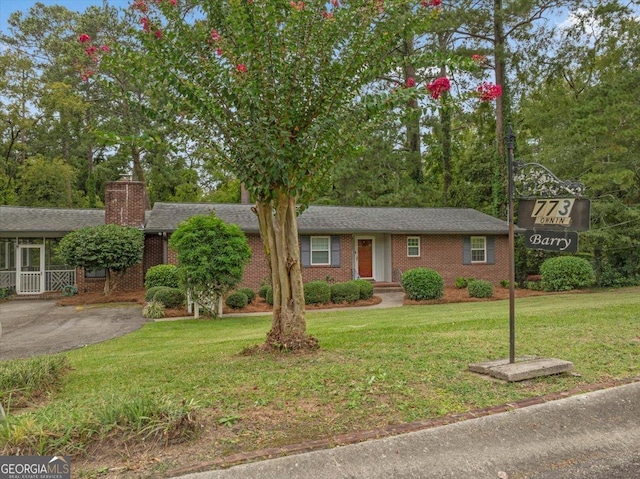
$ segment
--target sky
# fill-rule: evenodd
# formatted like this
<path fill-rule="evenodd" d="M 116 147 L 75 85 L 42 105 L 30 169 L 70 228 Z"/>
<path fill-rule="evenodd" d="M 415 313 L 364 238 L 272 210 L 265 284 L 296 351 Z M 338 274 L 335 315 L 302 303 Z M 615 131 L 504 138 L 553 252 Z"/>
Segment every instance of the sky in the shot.
<path fill-rule="evenodd" d="M 7 26 L 7 20 L 13 11 L 21 10 L 26 12 L 37 2 L 47 5 L 60 5 L 64 6 L 70 10 L 81 12 L 85 11 L 87 7 L 94 5 L 101 6 L 103 0 L 0 0 L 0 30 L 4 33 L 8 33 Z M 130 4 L 130 0 L 107 0 L 109 5 L 120 8 L 125 8 Z"/>

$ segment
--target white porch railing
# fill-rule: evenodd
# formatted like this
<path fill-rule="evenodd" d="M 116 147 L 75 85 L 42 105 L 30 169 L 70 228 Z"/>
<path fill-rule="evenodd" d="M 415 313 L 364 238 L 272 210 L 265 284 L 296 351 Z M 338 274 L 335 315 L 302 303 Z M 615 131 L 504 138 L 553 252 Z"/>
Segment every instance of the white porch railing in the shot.
<path fill-rule="evenodd" d="M 44 272 L 45 276 L 45 291 L 61 291 L 66 285 L 74 285 L 76 280 L 76 272 L 74 268 L 73 270 L 47 270 Z M 40 293 L 40 272 L 22 272 L 21 275 L 20 291 L 24 293 Z M 17 284 L 15 271 L 0 271 L 0 288 L 16 288 Z"/>
<path fill-rule="evenodd" d="M 76 273 L 75 269 L 73 270 L 53 270 L 45 271 L 45 291 L 60 291 L 66 286 L 75 284 L 76 277 Z"/>
<path fill-rule="evenodd" d="M 0 271 L 0 289 L 9 288 L 15 288 L 16 284 L 16 271 Z"/>

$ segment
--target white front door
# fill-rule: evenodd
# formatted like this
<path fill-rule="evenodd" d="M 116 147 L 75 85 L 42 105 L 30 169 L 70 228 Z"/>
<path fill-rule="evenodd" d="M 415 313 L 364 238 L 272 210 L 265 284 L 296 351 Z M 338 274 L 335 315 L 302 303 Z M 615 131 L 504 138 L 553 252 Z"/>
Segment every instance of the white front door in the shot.
<path fill-rule="evenodd" d="M 16 266 L 16 294 L 38 294 L 44 292 L 45 276 L 44 268 L 45 264 L 45 254 L 44 245 L 23 244 L 18 246 Z"/>

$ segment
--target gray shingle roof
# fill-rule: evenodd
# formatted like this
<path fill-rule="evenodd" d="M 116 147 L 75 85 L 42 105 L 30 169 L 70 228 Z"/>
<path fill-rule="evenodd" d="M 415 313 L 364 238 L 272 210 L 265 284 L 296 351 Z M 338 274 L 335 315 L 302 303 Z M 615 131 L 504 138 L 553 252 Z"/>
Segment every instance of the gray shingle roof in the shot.
<path fill-rule="evenodd" d="M 298 225 L 300 234 L 363 233 L 382 233 L 386 232 L 412 234 L 506 234 L 508 230 L 508 223 L 472 209 L 464 208 L 406 208 L 322 206 L 312 205 L 299 216 Z M 180 222 L 196 214 L 207 214 L 213 210 L 218 217 L 229 223 L 237 224 L 244 232 L 258 232 L 258 224 L 256 216 L 251 212 L 251 205 L 231 204 L 194 204 L 156 203 L 148 218 L 145 230 L 149 232 L 174 231 Z"/>
<path fill-rule="evenodd" d="M 105 212 L 100 209 L 79 209 L 45 208 L 10 206 L 0 206 L 0 235 L 5 236 L 19 233 L 23 235 L 29 233 L 49 234 L 53 236 L 62 235 L 68 232 L 79 228 L 104 224 Z"/>
<path fill-rule="evenodd" d="M 324 206 L 312 205 L 299 216 L 298 227 L 301 234 L 401 233 L 406 234 L 507 234 L 508 223 L 472 209 L 456 208 L 409 208 Z M 90 209 L 67 209 L 0 206 L 0 235 L 35 233 L 58 235 L 83 227 L 104 224 L 104 210 Z M 205 204 L 155 203 L 153 210 L 147 212 L 145 231 L 152 233 L 174 231 L 181 222 L 196 214 L 208 214 L 212 211 L 225 222 L 237 224 L 244 232 L 259 233 L 257 218 L 251 211 L 251 205 L 233 204 Z"/>

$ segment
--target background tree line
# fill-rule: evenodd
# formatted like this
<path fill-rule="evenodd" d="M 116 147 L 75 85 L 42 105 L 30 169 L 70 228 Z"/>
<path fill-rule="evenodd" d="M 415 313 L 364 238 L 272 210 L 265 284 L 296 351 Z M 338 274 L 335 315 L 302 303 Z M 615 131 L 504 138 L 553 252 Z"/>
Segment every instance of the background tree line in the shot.
<path fill-rule="evenodd" d="M 430 29 L 392 41 L 393 68 L 370 87 L 381 91 L 407 87 L 412 80 L 418 89 L 442 75 L 450 79 L 453 87 L 437 101 L 409 99 L 386 116 L 386 122 L 354 141 L 317 187 L 315 203 L 373 206 L 433 206 L 471 207 L 505 218 L 506 164 L 503 138 L 505 125 L 511 122 L 517 135 L 517 159 L 544 164 L 562 178 L 584 182 L 592 202 L 592 230 L 581 235 L 581 250 L 595 258 L 601 284 L 626 284 L 640 276 L 640 94 L 640 36 L 637 1 L 537 0 L 465 0 L 442 3 L 433 13 Z M 240 182 L 217 161 L 215 152 L 194 140 L 188 131 L 198 126 L 179 121 L 182 113 L 146 90 L 144 65 L 130 64 L 113 50 L 117 44 L 138 48 L 132 30 L 139 29 L 138 20 L 130 10 L 120 12 L 106 3 L 77 14 L 63 7 L 37 4 L 26 13 L 15 12 L 10 18 L 8 32 L 0 37 L 0 204 L 32 206 L 101 207 L 105 182 L 127 173 L 146 183 L 151 201 L 209 202 L 234 202 L 240 199 Z M 501 85 L 503 94 L 494 102 L 477 102 L 471 93 L 485 80 Z M 521 253 L 520 274 L 536 270 L 537 261 L 545 256 L 531 251 Z M 79 41 L 83 33 L 91 40 Z M 568 18 L 560 25 L 555 19 Z"/>

